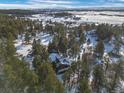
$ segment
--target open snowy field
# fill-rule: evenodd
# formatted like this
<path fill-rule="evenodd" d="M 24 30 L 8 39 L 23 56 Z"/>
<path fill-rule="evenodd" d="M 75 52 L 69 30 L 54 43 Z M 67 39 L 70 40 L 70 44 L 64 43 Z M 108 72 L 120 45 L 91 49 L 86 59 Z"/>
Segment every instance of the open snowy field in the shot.
<path fill-rule="evenodd" d="M 124 11 L 121 12 L 117 11 L 68 11 L 68 13 L 70 13 L 74 16 L 70 17 L 63 17 L 65 16 L 61 17 L 57 17 L 45 14 L 39 14 L 31 15 L 33 16 L 27 18 L 34 20 L 40 20 L 46 23 L 48 21 L 56 22 L 61 23 L 69 22 L 73 22 L 76 23 L 72 25 L 73 27 L 82 23 L 96 23 L 100 24 L 103 23 L 114 24 L 119 25 L 123 23 L 124 23 Z M 77 18 L 81 18 L 78 20 L 73 19 L 76 17 Z M 49 12 L 48 14 L 50 14 Z"/>
<path fill-rule="evenodd" d="M 75 16 L 80 17 L 82 21 L 87 22 L 102 23 L 116 24 L 120 24 L 124 23 L 124 12 L 120 12 L 106 11 L 79 11 L 81 12 L 77 11 L 73 11 L 75 12 L 68 12 L 74 14 Z"/>

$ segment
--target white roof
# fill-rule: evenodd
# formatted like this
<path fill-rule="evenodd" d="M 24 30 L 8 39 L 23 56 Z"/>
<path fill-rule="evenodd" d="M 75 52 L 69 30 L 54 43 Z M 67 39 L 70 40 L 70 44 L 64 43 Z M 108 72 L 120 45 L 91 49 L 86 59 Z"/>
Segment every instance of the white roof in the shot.
<path fill-rule="evenodd" d="M 56 61 L 56 57 L 61 63 L 61 64 L 65 64 L 69 65 L 70 63 L 68 59 L 66 58 L 61 57 L 58 53 L 51 53 L 49 56 L 49 58 L 51 61 L 52 62 Z"/>
<path fill-rule="evenodd" d="M 57 60 L 56 59 L 56 58 L 60 59 L 61 58 L 59 54 L 57 53 L 51 53 L 49 56 L 49 58 L 52 62 Z"/>

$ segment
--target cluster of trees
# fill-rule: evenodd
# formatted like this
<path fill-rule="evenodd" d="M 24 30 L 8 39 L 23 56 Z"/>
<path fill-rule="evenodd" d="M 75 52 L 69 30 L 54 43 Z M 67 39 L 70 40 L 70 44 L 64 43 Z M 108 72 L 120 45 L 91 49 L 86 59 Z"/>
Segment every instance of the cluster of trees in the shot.
<path fill-rule="evenodd" d="M 111 40 L 112 35 L 114 35 L 116 38 L 117 39 L 122 36 L 124 35 L 124 31 L 123 33 L 124 28 L 124 24 L 120 25 L 121 26 L 117 25 L 113 25 L 105 24 L 102 24 L 98 25 L 98 26 L 96 30 L 97 36 L 98 34 L 99 39 L 103 40 L 108 39 L 108 41 Z"/>
<path fill-rule="evenodd" d="M 92 63 L 90 63 L 89 59 L 87 54 L 84 54 L 82 60 L 77 62 L 73 63 L 70 68 L 64 75 L 64 83 L 68 90 L 69 91 L 71 91 L 71 89 L 76 89 L 75 92 L 76 93 L 115 93 L 120 92 L 118 93 L 123 93 L 123 87 L 121 90 L 120 86 L 121 88 L 121 81 L 123 81 L 124 79 L 123 80 L 124 74 L 123 76 L 124 71 L 122 70 L 124 65 L 123 61 L 120 60 L 118 63 L 109 64 L 109 68 L 106 72 L 103 64 L 99 64 L 95 66 L 92 67 Z"/>
<path fill-rule="evenodd" d="M 102 24 L 98 25 L 96 29 L 96 33 L 98 36 L 98 41 L 101 42 L 101 41 L 105 43 L 107 42 L 107 43 L 111 41 L 113 41 L 111 42 L 115 45 L 114 49 L 114 53 L 115 55 L 119 55 L 119 51 L 121 46 L 123 43 L 122 37 L 124 36 L 124 24 L 120 25 L 113 25 L 105 24 Z M 102 50 L 104 50 L 104 48 L 103 44 L 101 45 L 100 45 Z M 101 52 L 103 55 L 102 51 Z"/>
<path fill-rule="evenodd" d="M 24 32 L 28 33 L 25 38 L 26 41 L 29 41 L 29 35 L 31 35 L 31 32 L 36 31 L 36 27 L 41 24 L 36 25 L 36 24 L 34 21 L 21 19 L 20 18 L 16 18 L 12 16 L 0 16 L 0 58 L 0 89 L 1 93 L 42 93 L 64 93 L 64 88 L 63 86 L 57 78 L 54 71 L 52 66 L 48 60 L 48 55 L 45 47 L 41 45 L 40 44 L 40 43 L 35 40 L 34 39 L 33 48 L 33 53 L 34 57 L 33 66 L 34 69 L 33 70 L 29 69 L 28 65 L 24 60 L 20 60 L 15 56 L 16 54 L 16 50 L 14 46 L 14 39 L 16 39 L 18 35 L 19 34 L 26 33 Z M 37 29 L 39 29 L 38 27 Z"/>
<path fill-rule="evenodd" d="M 14 16 L 0 15 L 0 37 L 8 38 L 9 36 L 7 35 L 11 34 L 12 34 L 12 35 L 14 39 L 17 38 L 18 35 L 20 34 L 20 35 L 25 33 L 25 32 L 32 35 L 36 35 L 34 34 L 36 30 L 36 32 L 42 31 L 42 22 L 37 20 L 38 21 L 32 21 L 28 19 L 24 20 L 26 19 L 22 19 Z M 29 35 L 25 36 L 28 37 L 28 36 Z"/>
<path fill-rule="evenodd" d="M 65 55 L 65 54 L 71 57 L 76 57 L 76 56 L 79 52 L 80 51 L 80 47 L 85 41 L 85 37 L 84 32 L 81 27 L 81 26 L 74 28 L 76 29 L 71 30 L 67 29 L 63 24 L 56 24 L 53 28 L 53 36 L 54 34 L 53 42 L 50 43 L 48 47 L 48 51 L 49 50 L 53 48 L 58 50 L 61 54 Z"/>

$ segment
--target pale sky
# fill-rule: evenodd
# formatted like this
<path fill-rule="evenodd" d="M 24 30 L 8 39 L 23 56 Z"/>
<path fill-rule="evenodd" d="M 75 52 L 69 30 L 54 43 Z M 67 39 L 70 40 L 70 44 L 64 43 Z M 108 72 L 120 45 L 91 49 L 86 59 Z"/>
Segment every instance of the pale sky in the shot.
<path fill-rule="evenodd" d="M 0 9 L 16 9 L 16 8 L 20 9 L 35 8 L 83 8 L 87 7 L 85 8 L 94 7 L 124 7 L 124 0 L 0 0 Z"/>

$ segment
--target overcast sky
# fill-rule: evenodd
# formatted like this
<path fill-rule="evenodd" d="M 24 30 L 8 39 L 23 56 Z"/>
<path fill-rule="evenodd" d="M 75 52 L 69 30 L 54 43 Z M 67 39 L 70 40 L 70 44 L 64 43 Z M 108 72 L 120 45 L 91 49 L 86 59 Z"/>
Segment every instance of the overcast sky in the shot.
<path fill-rule="evenodd" d="M 87 7 L 85 8 L 92 7 L 124 7 L 124 0 L 0 0 L 0 9 L 16 9 L 16 8 L 20 9 L 35 8 L 83 8 Z"/>

